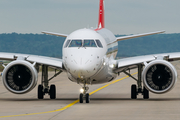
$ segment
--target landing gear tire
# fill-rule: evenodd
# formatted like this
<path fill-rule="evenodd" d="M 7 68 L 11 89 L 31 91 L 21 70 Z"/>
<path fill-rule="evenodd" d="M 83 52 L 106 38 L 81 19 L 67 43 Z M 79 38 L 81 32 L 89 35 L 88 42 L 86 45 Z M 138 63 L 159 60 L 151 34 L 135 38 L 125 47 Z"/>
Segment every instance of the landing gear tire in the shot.
<path fill-rule="evenodd" d="M 131 88 L 131 99 L 137 99 L 137 89 L 136 85 L 132 85 Z"/>
<path fill-rule="evenodd" d="M 43 87 L 44 86 L 40 85 L 38 87 L 38 99 L 43 99 L 44 97 Z"/>
<path fill-rule="evenodd" d="M 86 103 L 89 103 L 90 102 L 89 93 L 87 93 L 86 96 Z"/>
<path fill-rule="evenodd" d="M 149 99 L 149 92 L 144 86 L 143 95 L 144 100 L 145 99 Z"/>
<path fill-rule="evenodd" d="M 56 99 L 56 86 L 55 85 L 51 85 L 50 88 L 49 92 L 50 98 L 51 99 Z"/>
<path fill-rule="evenodd" d="M 81 93 L 79 97 L 79 102 L 82 103 L 83 103 L 83 94 Z"/>

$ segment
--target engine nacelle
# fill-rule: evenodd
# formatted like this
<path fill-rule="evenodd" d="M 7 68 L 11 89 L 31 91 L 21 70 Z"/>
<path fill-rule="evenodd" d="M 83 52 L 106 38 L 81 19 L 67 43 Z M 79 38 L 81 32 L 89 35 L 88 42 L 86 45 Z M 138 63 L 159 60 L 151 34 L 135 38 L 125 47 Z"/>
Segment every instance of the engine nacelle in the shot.
<path fill-rule="evenodd" d="M 30 91 L 36 86 L 38 78 L 38 74 L 36 70 L 32 64 L 24 60 L 15 60 L 17 61 L 13 61 L 7 65 L 3 71 L 2 78 L 4 85 L 10 92 L 17 94 L 21 94 L 26 93 Z"/>
<path fill-rule="evenodd" d="M 156 60 L 151 62 L 147 65 L 146 65 L 142 73 L 142 76 L 143 82 L 146 88 L 147 89 L 152 92 L 158 94 L 160 94 L 165 93 L 169 91 L 174 87 L 175 83 L 177 80 L 177 72 L 176 70 L 172 64 L 164 60 Z"/>

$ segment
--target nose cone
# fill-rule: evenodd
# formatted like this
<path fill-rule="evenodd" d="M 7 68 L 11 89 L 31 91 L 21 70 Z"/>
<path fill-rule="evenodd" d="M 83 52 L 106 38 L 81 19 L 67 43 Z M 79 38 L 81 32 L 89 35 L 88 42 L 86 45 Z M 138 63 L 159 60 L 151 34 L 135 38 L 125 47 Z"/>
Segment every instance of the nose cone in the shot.
<path fill-rule="evenodd" d="M 99 56 L 92 51 L 82 50 L 78 50 L 80 51 L 75 53 L 70 54 L 66 60 L 66 67 L 68 68 L 68 72 L 70 72 L 74 77 L 84 79 L 89 78 L 95 74 L 98 70 L 100 65 L 101 65 L 101 61 Z"/>
<path fill-rule="evenodd" d="M 93 57 L 85 58 L 87 57 L 84 57 L 75 59 L 74 60 L 76 64 L 72 65 L 74 66 L 71 71 L 71 73 L 79 78 L 88 78 L 95 74 L 97 70 L 97 66 L 96 61 L 91 58 Z"/>

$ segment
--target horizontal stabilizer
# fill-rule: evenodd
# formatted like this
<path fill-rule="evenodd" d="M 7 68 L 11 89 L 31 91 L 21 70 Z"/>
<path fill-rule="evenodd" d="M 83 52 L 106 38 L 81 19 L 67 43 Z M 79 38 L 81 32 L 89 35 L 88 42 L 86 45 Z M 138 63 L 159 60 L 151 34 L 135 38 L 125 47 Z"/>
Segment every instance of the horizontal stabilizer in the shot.
<path fill-rule="evenodd" d="M 127 36 L 119 37 L 116 38 L 118 42 L 119 41 L 129 39 L 140 37 L 151 35 L 162 33 L 166 32 L 164 31 L 155 31 L 157 32 L 153 32 L 140 34 Z"/>
<path fill-rule="evenodd" d="M 57 33 L 50 32 L 44 31 L 41 33 L 52 35 L 64 37 L 67 37 L 69 35 Z"/>

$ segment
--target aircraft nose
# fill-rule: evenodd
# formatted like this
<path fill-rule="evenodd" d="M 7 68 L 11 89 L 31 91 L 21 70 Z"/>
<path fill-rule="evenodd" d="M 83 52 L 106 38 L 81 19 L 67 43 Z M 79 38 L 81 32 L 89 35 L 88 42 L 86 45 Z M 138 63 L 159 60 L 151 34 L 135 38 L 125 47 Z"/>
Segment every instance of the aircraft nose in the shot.
<path fill-rule="evenodd" d="M 83 78 L 82 79 L 90 77 L 95 74 L 97 70 L 97 66 L 98 66 L 96 63 L 96 61 L 89 58 L 81 58 L 77 59 L 74 59 L 74 63 L 75 61 L 76 65 L 74 65 L 74 70 L 71 71 L 73 74 L 79 78 Z"/>
<path fill-rule="evenodd" d="M 82 64 L 84 65 L 80 66 L 79 71 L 78 75 L 79 73 L 81 76 L 82 78 L 82 76 L 86 77 L 90 77 L 91 76 L 95 73 L 96 73 L 97 69 L 96 62 L 94 61 L 89 61 L 89 65 L 88 63 L 86 64 Z"/>
<path fill-rule="evenodd" d="M 71 59 L 72 60 L 67 62 L 67 66 L 69 70 L 68 71 L 74 76 L 78 78 L 84 79 L 88 78 L 92 76 L 97 72 L 100 65 L 101 64 L 99 56 L 91 55 L 92 54 L 88 55 L 90 54 L 86 55 L 88 54 L 84 55 L 86 54 L 79 56 L 81 57 L 73 56 L 72 54 Z"/>

